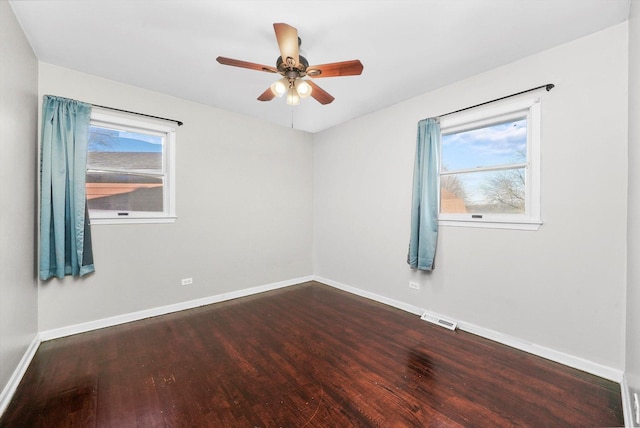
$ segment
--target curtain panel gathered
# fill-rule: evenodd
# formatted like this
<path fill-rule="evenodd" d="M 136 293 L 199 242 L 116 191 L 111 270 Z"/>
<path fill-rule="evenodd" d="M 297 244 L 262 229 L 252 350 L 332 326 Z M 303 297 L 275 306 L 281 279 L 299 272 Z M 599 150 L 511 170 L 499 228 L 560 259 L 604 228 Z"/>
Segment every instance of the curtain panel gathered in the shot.
<path fill-rule="evenodd" d="M 91 235 L 85 189 L 88 137 L 91 109 L 91 105 L 73 100 L 47 95 L 43 101 L 41 145 L 40 244 L 40 261 L 39 274 L 42 281 L 54 276 L 62 279 L 65 275 L 82 276 L 94 271 Z"/>
<path fill-rule="evenodd" d="M 439 120 L 432 118 L 419 121 L 418 126 L 414 170 L 411 218 L 411 232 L 407 262 L 412 267 L 420 270 L 431 271 L 434 267 L 434 262 L 438 231 L 438 200 L 439 196 L 438 175 L 438 166 L 441 134 Z"/>

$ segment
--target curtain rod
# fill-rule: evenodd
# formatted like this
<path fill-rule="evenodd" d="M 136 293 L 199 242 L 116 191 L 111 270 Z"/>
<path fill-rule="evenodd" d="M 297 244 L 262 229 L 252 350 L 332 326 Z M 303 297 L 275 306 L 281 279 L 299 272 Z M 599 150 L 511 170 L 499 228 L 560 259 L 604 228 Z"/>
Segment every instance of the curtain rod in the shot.
<path fill-rule="evenodd" d="M 173 122 L 177 123 L 178 126 L 182 126 L 183 122 L 178 120 L 160 117 L 142 113 L 121 109 L 106 106 L 89 103 L 86 103 L 96 107 L 110 110 L 117 111 L 132 114 L 157 119 Z"/>
<path fill-rule="evenodd" d="M 441 117 L 453 114 L 481 106 L 491 103 L 499 101 L 526 93 L 530 92 L 544 88 L 548 92 L 556 86 L 550 83 L 549 84 L 543 85 L 516 93 L 488 101 L 468 107 L 464 108 L 454 111 L 443 114 L 437 117 Z"/>

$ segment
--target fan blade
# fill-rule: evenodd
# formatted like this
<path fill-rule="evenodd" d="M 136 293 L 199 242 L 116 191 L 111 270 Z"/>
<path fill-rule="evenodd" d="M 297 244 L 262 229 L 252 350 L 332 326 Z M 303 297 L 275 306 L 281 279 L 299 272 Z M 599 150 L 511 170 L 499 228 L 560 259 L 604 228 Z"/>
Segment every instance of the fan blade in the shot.
<path fill-rule="evenodd" d="M 273 23 L 274 28 L 282 59 L 285 64 L 290 67 L 297 67 L 299 63 L 299 46 L 297 29 L 284 23 Z M 291 57 L 291 61 L 287 59 Z"/>
<path fill-rule="evenodd" d="M 324 105 L 331 103 L 335 98 L 316 84 L 309 80 L 305 80 L 312 88 L 311 96 L 319 102 Z"/>
<path fill-rule="evenodd" d="M 243 61 L 224 57 L 218 56 L 216 59 L 220 64 L 232 66 L 266 72 L 277 73 L 277 71 L 274 67 Z"/>
<path fill-rule="evenodd" d="M 306 74 L 310 77 L 315 78 L 330 77 L 343 76 L 360 75 L 363 70 L 363 64 L 358 60 L 352 60 L 350 61 L 339 62 L 317 65 L 308 67 Z"/>
<path fill-rule="evenodd" d="M 267 88 L 257 99 L 260 101 L 268 101 L 272 100 L 275 96 L 270 88 Z"/>

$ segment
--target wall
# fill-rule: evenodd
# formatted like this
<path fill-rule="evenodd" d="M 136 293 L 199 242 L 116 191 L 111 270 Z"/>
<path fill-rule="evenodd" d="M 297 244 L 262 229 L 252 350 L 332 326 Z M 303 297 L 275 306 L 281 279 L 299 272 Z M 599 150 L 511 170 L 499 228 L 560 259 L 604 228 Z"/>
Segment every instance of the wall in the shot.
<path fill-rule="evenodd" d="M 629 171 L 628 194 L 628 242 L 627 265 L 627 314 L 626 337 L 626 378 L 631 390 L 640 393 L 640 267 L 638 261 L 640 257 L 640 206 L 640 174 L 638 170 L 640 163 L 640 90 L 640 29 L 640 4 L 632 1 L 629 24 L 629 138 L 628 159 Z"/>
<path fill-rule="evenodd" d="M 576 357 L 622 372 L 624 363 L 627 151 L 627 22 L 617 26 L 415 98 L 315 135 L 314 142 L 314 263 L 316 276 L 418 307 Z M 550 82 L 557 86 L 552 92 L 542 94 L 542 227 L 537 232 L 453 227 L 441 227 L 434 273 L 414 273 L 406 264 L 409 230 L 412 174 L 417 122 L 421 119 L 451 111 Z M 407 287 L 410 280 L 420 281 L 422 289 L 417 293 Z"/>
<path fill-rule="evenodd" d="M 177 220 L 176 224 L 92 225 L 96 273 L 82 279 L 51 280 L 40 284 L 39 312 L 42 331 L 216 295 L 311 275 L 312 221 L 312 139 L 310 134 L 280 127 L 232 113 L 58 67 L 41 63 L 39 77 L 40 95 L 49 94 L 185 121 L 177 130 Z M 180 286 L 180 279 L 193 277 L 194 285 Z"/>
<path fill-rule="evenodd" d="M 0 159 L 0 181 L 2 185 L 1 195 L 4 202 L 0 216 L 0 390 L 4 390 L 37 333 L 37 289 L 34 245 L 35 241 L 37 156 L 37 80 L 38 66 L 36 58 L 6 0 L 0 0 L 0 115 L 0 144 L 2 148 Z"/>

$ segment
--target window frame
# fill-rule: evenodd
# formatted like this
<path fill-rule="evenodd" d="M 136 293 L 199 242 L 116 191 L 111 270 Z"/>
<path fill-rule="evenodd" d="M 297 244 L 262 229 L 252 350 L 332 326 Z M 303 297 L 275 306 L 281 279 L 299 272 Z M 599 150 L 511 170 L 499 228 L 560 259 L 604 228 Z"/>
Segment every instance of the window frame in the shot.
<path fill-rule="evenodd" d="M 440 152 L 438 178 L 438 225 L 443 226 L 451 226 L 527 230 L 538 230 L 542 223 L 541 215 L 540 176 L 540 137 L 541 131 L 540 108 L 540 98 L 527 98 L 498 105 L 488 108 L 479 108 L 449 116 L 440 118 L 441 136 L 490 126 L 499 123 L 524 117 L 527 121 L 527 162 L 510 164 L 509 167 L 520 165 L 525 169 L 525 214 L 459 213 L 440 213 L 440 207 L 441 200 L 440 193 L 440 179 L 442 175 L 442 149 Z M 502 166 L 493 166 L 484 168 L 458 170 L 454 172 L 471 172 L 494 171 L 499 170 Z M 474 217 L 481 214 L 480 218 Z"/>
<path fill-rule="evenodd" d="M 175 151 L 176 131 L 173 127 L 146 120 L 118 115 L 101 111 L 91 111 L 90 126 L 95 126 L 134 132 L 160 135 L 164 138 L 163 157 L 163 212 L 137 211 L 115 211 L 111 214 L 92 212 L 89 208 L 89 216 L 91 224 L 122 224 L 145 223 L 151 224 L 158 223 L 173 223 L 177 220 L 175 197 L 176 190 L 175 181 Z M 122 212 L 126 212 L 128 215 L 117 215 Z M 87 173 L 89 168 L 87 164 Z"/>

